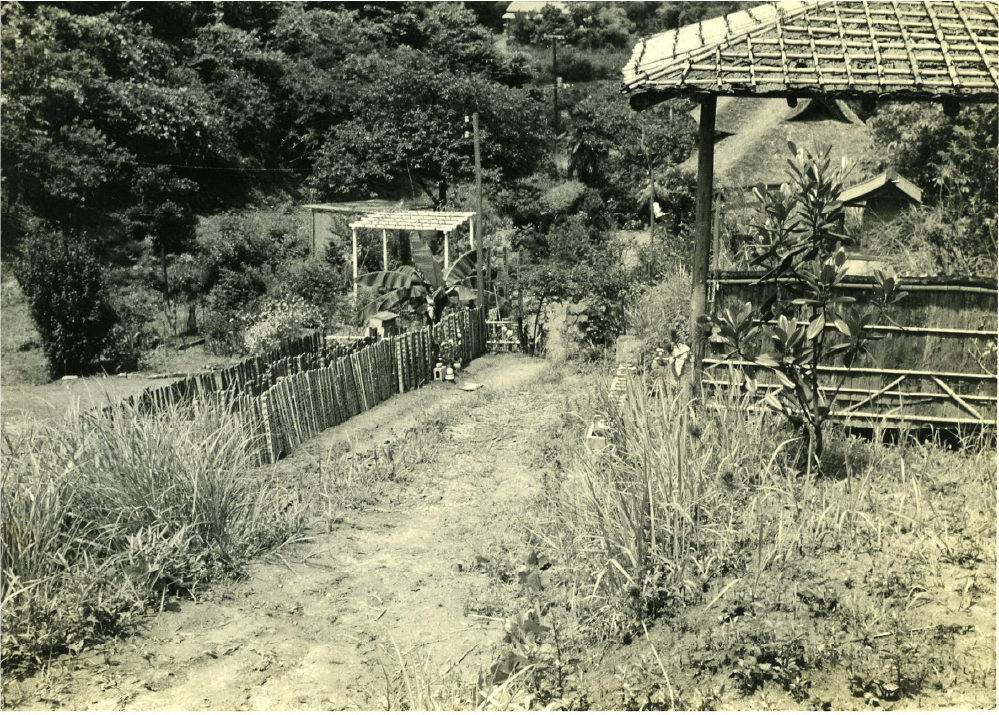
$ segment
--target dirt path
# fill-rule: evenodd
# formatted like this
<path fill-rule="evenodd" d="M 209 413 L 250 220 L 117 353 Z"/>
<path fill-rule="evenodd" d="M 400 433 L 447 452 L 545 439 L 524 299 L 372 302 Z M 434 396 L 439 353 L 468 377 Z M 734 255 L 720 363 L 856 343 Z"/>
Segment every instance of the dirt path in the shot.
<path fill-rule="evenodd" d="M 475 669 L 487 667 L 503 632 L 501 619 L 489 616 L 489 598 L 503 598 L 484 567 L 500 542 L 509 547 L 525 501 L 537 487 L 518 446 L 537 430 L 544 411 L 531 409 L 531 395 L 517 390 L 542 373 L 546 363 L 512 355 L 485 357 L 473 363 L 466 379 L 486 385 L 474 394 L 436 385 L 394 398 L 346 424 L 330 430 L 282 463 L 282 470 L 304 465 L 338 440 L 351 439 L 358 451 L 395 439 L 408 429 L 465 400 L 470 404 L 468 416 L 449 429 L 445 468 L 390 484 L 378 505 L 350 513 L 332 532 L 285 548 L 251 568 L 250 578 L 210 602 L 186 602 L 151 619 L 143 633 L 112 646 L 54 663 L 47 675 L 21 683 L 10 694 L 24 693 L 20 708 L 197 710 L 385 708 L 406 689 L 399 678 L 403 659 L 410 679 L 409 693 L 419 689 L 419 682 L 433 679 L 435 693 L 446 680 L 475 683 Z"/>

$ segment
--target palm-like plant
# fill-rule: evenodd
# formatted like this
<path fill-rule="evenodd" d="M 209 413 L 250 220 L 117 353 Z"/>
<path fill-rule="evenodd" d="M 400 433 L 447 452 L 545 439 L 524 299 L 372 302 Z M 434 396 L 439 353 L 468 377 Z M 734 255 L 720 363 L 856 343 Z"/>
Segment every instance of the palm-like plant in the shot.
<path fill-rule="evenodd" d="M 432 323 L 438 322 L 452 299 L 462 302 L 468 302 L 477 298 L 475 251 L 469 251 L 460 256 L 446 271 L 442 271 L 430 250 L 417 235 L 411 234 L 410 241 L 413 266 L 404 266 L 396 270 L 371 272 L 360 276 L 355 281 L 359 285 L 381 289 L 382 293 L 363 308 L 362 313 L 367 317 L 379 311 L 386 310 L 402 305 L 407 305 L 418 314 L 425 314 Z"/>

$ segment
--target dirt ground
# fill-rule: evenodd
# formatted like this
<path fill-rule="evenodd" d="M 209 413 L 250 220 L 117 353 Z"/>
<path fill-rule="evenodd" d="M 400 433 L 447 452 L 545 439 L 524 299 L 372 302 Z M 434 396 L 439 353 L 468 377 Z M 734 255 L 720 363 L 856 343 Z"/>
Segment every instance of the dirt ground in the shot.
<path fill-rule="evenodd" d="M 19 427 L 37 420 L 44 421 L 61 418 L 72 409 L 88 410 L 105 406 L 142 393 L 147 388 L 161 387 L 175 382 L 179 376 L 204 372 L 207 365 L 229 364 L 233 359 L 208 355 L 200 345 L 183 351 L 167 350 L 152 368 L 126 375 L 116 375 L 81 377 L 34 383 L 17 381 L 16 376 L 0 386 L 0 413 L 5 427 Z M 1 374 L 8 370 L 8 357 L 4 356 Z M 39 354 L 35 362 L 42 360 Z"/>
<path fill-rule="evenodd" d="M 498 543 L 516 551 L 522 505 L 540 483 L 530 471 L 521 447 L 549 414 L 520 388 L 548 368 L 546 363 L 515 355 L 496 355 L 474 361 L 466 379 L 485 385 L 479 392 L 465 392 L 439 384 L 396 397 L 317 438 L 280 464 L 280 470 L 295 470 L 313 462 L 331 446 L 348 438 L 357 452 L 395 440 L 407 430 L 466 400 L 470 406 L 467 418 L 449 429 L 448 470 L 389 484 L 377 505 L 351 512 L 331 531 L 284 547 L 251 568 L 248 579 L 201 602 L 171 602 L 131 638 L 52 663 L 47 672 L 5 687 L 8 704 L 20 709 L 267 710 L 383 709 L 394 706 L 403 662 L 409 678 L 433 680 L 436 693 L 444 682 L 474 685 L 476 671 L 487 667 L 503 633 L 502 620 L 483 606 L 497 587 L 481 567 Z M 518 402 L 521 417 L 497 419 L 497 398 Z"/>

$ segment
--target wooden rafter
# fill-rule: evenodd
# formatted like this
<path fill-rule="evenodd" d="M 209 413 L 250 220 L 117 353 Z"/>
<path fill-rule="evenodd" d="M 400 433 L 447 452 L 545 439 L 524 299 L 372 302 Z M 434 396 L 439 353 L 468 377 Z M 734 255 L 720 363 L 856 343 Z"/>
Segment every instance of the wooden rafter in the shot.
<path fill-rule="evenodd" d="M 827 0 L 819 2 L 783 2 L 737 13 L 648 38 L 637 45 L 631 61 L 624 69 L 624 92 L 666 96 L 693 91 L 742 96 L 797 96 L 812 94 L 845 97 L 875 94 L 883 98 L 941 100 L 947 98 L 975 102 L 995 101 L 999 84 L 999 20 L 992 3 L 975 0 L 956 0 L 832 2 Z"/>

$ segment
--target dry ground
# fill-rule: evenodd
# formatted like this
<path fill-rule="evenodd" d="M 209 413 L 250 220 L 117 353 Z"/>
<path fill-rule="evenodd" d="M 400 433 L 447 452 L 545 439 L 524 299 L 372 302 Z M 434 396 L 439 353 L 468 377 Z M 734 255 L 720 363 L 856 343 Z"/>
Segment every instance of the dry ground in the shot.
<path fill-rule="evenodd" d="M 474 394 L 439 385 L 396 397 L 344 425 L 330 430 L 278 465 L 279 474 L 293 480 L 295 472 L 313 469 L 323 453 L 350 438 L 356 454 L 403 439 L 407 430 L 451 414 L 441 431 L 441 447 L 397 481 L 387 483 L 376 505 L 349 512 L 331 531 L 283 548 L 252 568 L 248 579 L 199 603 L 170 603 L 133 638 L 53 663 L 46 673 L 5 687 L 8 705 L 28 709 L 50 708 L 207 709 L 380 709 L 400 706 L 399 698 L 416 699 L 398 678 L 404 660 L 407 672 L 433 681 L 433 692 L 472 701 L 465 684 L 475 682 L 475 670 L 488 666 L 502 635 L 502 617 L 515 588 L 488 574 L 500 560 L 524 558 L 522 514 L 540 484 L 527 464 L 524 443 L 560 409 L 557 394 L 520 390 L 548 368 L 547 363 L 505 354 L 476 360 L 466 378 L 485 386 Z"/>

